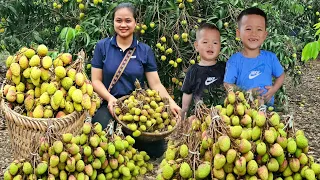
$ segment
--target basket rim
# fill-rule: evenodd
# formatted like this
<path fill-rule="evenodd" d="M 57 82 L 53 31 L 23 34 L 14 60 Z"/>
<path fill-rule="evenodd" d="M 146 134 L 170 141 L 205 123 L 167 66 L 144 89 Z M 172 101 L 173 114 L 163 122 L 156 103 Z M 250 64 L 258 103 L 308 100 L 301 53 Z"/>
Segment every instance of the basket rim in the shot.
<path fill-rule="evenodd" d="M 172 133 L 178 126 L 181 121 L 181 118 L 173 117 L 178 120 L 177 121 L 176 125 L 169 131 L 164 131 L 160 133 L 141 132 L 141 135 L 139 137 L 143 136 L 150 137 L 159 137 L 168 135 Z M 127 130 L 131 132 L 133 131 L 128 128 L 128 127 L 123 121 L 119 120 L 118 116 L 115 114 L 114 113 L 114 117 L 118 123 L 119 123 Z M 126 95 L 122 97 L 117 100 L 122 101 L 130 96 L 131 95 Z M 113 109 L 115 109 L 115 106 L 113 106 Z"/>

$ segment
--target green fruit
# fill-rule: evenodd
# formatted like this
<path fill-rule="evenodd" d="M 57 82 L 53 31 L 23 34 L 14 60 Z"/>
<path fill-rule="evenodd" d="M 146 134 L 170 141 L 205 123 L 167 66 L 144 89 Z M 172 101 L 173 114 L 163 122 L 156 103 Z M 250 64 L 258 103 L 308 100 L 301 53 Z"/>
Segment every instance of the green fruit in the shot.
<path fill-rule="evenodd" d="M 225 165 L 226 161 L 226 159 L 224 155 L 222 154 L 216 154 L 214 158 L 214 162 L 213 164 L 215 169 L 220 169 Z"/>
<path fill-rule="evenodd" d="M 294 154 L 296 152 L 297 146 L 296 142 L 293 140 L 292 140 L 288 142 L 287 146 L 287 150 L 290 154 Z"/>
<path fill-rule="evenodd" d="M 190 178 L 192 175 L 192 171 L 188 163 L 184 162 L 183 162 L 180 167 L 179 174 L 180 172 L 181 177 L 186 178 Z"/>
<path fill-rule="evenodd" d="M 180 155 L 182 158 L 186 158 L 187 157 L 189 152 L 188 147 L 188 146 L 184 144 L 180 146 Z"/>
<path fill-rule="evenodd" d="M 296 136 L 296 141 L 297 147 L 302 149 L 308 146 L 308 139 L 303 135 L 300 135 Z"/>
<path fill-rule="evenodd" d="M 247 173 L 250 175 L 255 175 L 258 170 L 258 165 L 256 161 L 254 160 L 252 160 L 248 162 L 247 167 Z"/>
<path fill-rule="evenodd" d="M 205 162 L 199 165 L 197 170 L 196 171 L 196 177 L 202 179 L 206 178 L 210 173 L 211 169 L 210 163 L 209 162 Z"/>
<path fill-rule="evenodd" d="M 222 152 L 226 152 L 230 149 L 231 143 L 230 138 L 227 136 L 220 136 L 218 139 L 218 141 L 219 147 Z M 220 168 L 215 168 L 218 169 Z"/>
<path fill-rule="evenodd" d="M 166 165 L 163 167 L 162 166 L 162 171 L 161 175 L 166 179 L 171 179 L 172 176 L 174 172 L 173 168 L 168 164 Z"/>

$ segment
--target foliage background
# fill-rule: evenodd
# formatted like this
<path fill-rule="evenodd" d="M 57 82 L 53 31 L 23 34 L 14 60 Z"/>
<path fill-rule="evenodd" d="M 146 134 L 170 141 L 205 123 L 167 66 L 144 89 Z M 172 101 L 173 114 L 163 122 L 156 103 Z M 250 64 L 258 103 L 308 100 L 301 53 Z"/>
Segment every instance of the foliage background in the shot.
<path fill-rule="evenodd" d="M 300 67 L 301 63 L 300 59 L 302 49 L 306 43 L 314 40 L 315 29 L 311 26 L 320 20 L 316 12 L 320 7 L 316 0 L 281 0 L 258 1 L 250 0 L 169 0 L 131 0 L 135 5 L 138 11 L 138 20 L 137 35 L 140 41 L 144 42 L 152 47 L 156 55 L 160 77 L 162 82 L 174 96 L 177 102 L 181 103 L 181 95 L 180 88 L 182 84 L 185 72 L 192 63 L 197 60 L 197 54 L 194 50 L 193 45 L 196 29 L 200 22 L 207 21 L 215 24 L 220 28 L 222 37 L 222 44 L 220 60 L 225 61 L 234 53 L 241 48 L 241 43 L 235 38 L 236 18 L 240 11 L 247 7 L 256 6 L 263 9 L 268 14 L 268 29 L 269 35 L 262 48 L 276 53 L 286 72 L 298 83 L 301 75 Z M 68 52 L 75 54 L 82 48 L 88 53 L 87 73 L 90 77 L 90 60 L 96 43 L 101 39 L 113 35 L 113 26 L 112 11 L 117 4 L 126 1 L 104 0 L 28 0 L 2 0 L 0 4 L 0 39 L 1 51 L 8 51 L 11 55 L 23 46 L 35 47 L 39 44 L 45 43 L 50 49 L 53 57 L 60 52 Z M 284 86 L 276 95 L 276 102 L 278 107 L 287 108 L 287 98 Z M 181 38 L 182 33 L 188 33 L 188 38 L 184 40 Z M 174 40 L 174 34 L 178 34 L 180 37 L 179 41 Z M 167 38 L 165 43 L 159 39 L 163 36 Z M 160 48 L 156 47 L 156 43 L 162 43 Z M 150 27 L 151 22 L 155 22 L 155 27 Z M 161 56 L 166 56 L 166 60 L 161 60 Z M 173 53 L 167 53 L 171 50 L 166 52 L 170 47 Z"/>

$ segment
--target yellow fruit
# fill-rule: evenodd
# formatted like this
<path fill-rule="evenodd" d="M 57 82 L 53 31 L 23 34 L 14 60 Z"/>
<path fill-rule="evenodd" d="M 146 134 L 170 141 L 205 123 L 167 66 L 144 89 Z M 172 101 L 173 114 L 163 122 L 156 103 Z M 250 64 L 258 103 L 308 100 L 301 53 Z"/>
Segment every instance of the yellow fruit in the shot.
<path fill-rule="evenodd" d="M 34 57 L 33 55 L 31 59 L 29 58 L 30 59 L 29 64 L 31 67 L 35 66 L 39 66 L 40 65 L 40 61 L 41 61 L 39 56 L 38 55 L 34 55 Z M 26 56 L 28 57 L 27 54 Z"/>
<path fill-rule="evenodd" d="M 20 92 L 17 92 L 16 95 L 16 99 L 17 103 L 22 104 L 24 101 L 24 93 Z"/>
<path fill-rule="evenodd" d="M 43 68 L 40 68 L 41 72 L 41 77 L 40 75 L 41 79 L 41 80 L 45 81 L 49 80 L 49 79 L 51 76 L 51 72 L 50 71 Z"/>
<path fill-rule="evenodd" d="M 72 61 L 72 55 L 69 53 L 63 53 L 60 57 L 60 58 L 65 66 L 71 63 Z"/>
<path fill-rule="evenodd" d="M 33 109 L 34 101 L 34 96 L 33 95 L 29 95 L 25 98 L 24 103 L 25 107 L 27 111 L 31 111 Z"/>
<path fill-rule="evenodd" d="M 72 94 L 72 100 L 77 103 L 81 103 L 82 99 L 83 99 L 83 95 L 80 89 L 75 89 Z"/>
<path fill-rule="evenodd" d="M 80 72 L 78 74 L 77 72 L 75 77 L 76 85 L 78 85 L 80 88 L 83 84 L 85 79 L 84 75 Z"/>
<path fill-rule="evenodd" d="M 53 65 L 55 68 L 59 66 L 63 66 L 63 62 L 59 57 L 57 58 L 53 61 Z"/>
<path fill-rule="evenodd" d="M 66 71 L 64 67 L 62 66 L 57 66 L 55 69 L 55 75 L 59 78 L 61 79 L 65 77 L 66 75 Z"/>
<path fill-rule="evenodd" d="M 22 70 L 23 69 L 27 69 L 29 65 L 29 62 L 26 56 L 24 56 L 24 55 L 20 57 L 19 60 L 19 64 Z"/>
<path fill-rule="evenodd" d="M 68 113 L 72 113 L 74 111 L 74 107 L 72 102 L 68 101 L 66 101 L 65 104 L 65 109 Z"/>
<path fill-rule="evenodd" d="M 82 105 L 79 103 L 74 102 L 73 104 L 74 108 L 76 111 L 81 112 L 83 109 Z"/>
<path fill-rule="evenodd" d="M 17 76 L 21 75 L 20 74 L 20 65 L 17 63 L 12 63 L 10 66 L 10 68 L 12 75 Z"/>
<path fill-rule="evenodd" d="M 46 106 L 44 109 L 44 118 L 52 118 L 53 116 L 53 111 L 51 106 Z"/>
<path fill-rule="evenodd" d="M 42 105 L 37 105 L 33 112 L 33 117 L 36 118 L 43 118 L 44 109 Z"/>
<path fill-rule="evenodd" d="M 35 51 L 32 49 L 28 49 L 24 51 L 24 55 L 29 59 L 33 57 L 35 55 Z"/>
<path fill-rule="evenodd" d="M 26 78 L 30 78 L 31 70 L 31 68 L 28 68 L 23 71 L 23 76 Z"/>
<path fill-rule="evenodd" d="M 82 98 L 82 102 L 81 103 L 84 109 L 85 109 L 89 110 L 91 107 L 91 100 L 89 95 L 88 94 L 84 94 Z"/>
<path fill-rule="evenodd" d="M 85 8 L 85 5 L 81 3 L 79 5 L 79 9 L 82 10 Z"/>
<path fill-rule="evenodd" d="M 31 72 L 31 73 L 30 77 L 35 80 L 39 79 L 41 76 L 41 70 L 37 67 L 32 67 Z"/>
<path fill-rule="evenodd" d="M 14 57 L 12 56 L 8 56 L 6 60 L 6 67 L 9 68 L 10 66 L 14 61 Z"/>
<path fill-rule="evenodd" d="M 63 94 L 61 90 L 57 90 L 52 97 L 53 97 L 54 104 L 57 104 L 55 105 L 60 106 L 60 104 L 63 98 Z"/>
<path fill-rule="evenodd" d="M 50 56 L 46 56 L 42 58 L 42 64 L 43 68 L 48 69 L 51 67 L 53 62 L 52 63 L 52 58 Z"/>
<path fill-rule="evenodd" d="M 69 77 L 64 77 L 61 82 L 62 87 L 66 90 L 69 90 L 73 84 L 73 80 Z"/>
<path fill-rule="evenodd" d="M 42 56 L 46 56 L 48 52 L 48 48 L 43 44 L 42 44 L 37 47 L 37 51 L 38 55 L 44 57 Z"/>
<path fill-rule="evenodd" d="M 14 82 L 14 84 L 18 85 L 20 83 L 21 77 L 20 75 L 18 76 L 11 75 L 13 76 L 11 77 L 13 82 Z"/>

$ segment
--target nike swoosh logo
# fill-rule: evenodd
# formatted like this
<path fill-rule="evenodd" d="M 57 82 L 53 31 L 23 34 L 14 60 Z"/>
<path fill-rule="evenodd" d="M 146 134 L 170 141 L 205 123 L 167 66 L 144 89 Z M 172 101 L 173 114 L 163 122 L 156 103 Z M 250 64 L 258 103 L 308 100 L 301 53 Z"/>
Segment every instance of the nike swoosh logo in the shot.
<path fill-rule="evenodd" d="M 208 77 L 205 82 L 205 84 L 206 86 L 211 84 L 218 80 L 216 77 Z"/>
<path fill-rule="evenodd" d="M 251 72 L 249 75 L 249 79 L 253 79 L 261 74 L 261 72 Z"/>

